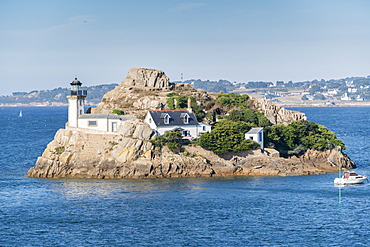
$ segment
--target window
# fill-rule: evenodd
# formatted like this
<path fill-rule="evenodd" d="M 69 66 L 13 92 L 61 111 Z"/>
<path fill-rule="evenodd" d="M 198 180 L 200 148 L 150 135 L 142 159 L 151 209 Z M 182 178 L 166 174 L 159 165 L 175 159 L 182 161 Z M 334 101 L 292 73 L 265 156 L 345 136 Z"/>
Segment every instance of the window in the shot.
<path fill-rule="evenodd" d="M 183 136 L 186 137 L 191 137 L 190 131 L 186 130 L 183 130 L 182 133 Z"/>
<path fill-rule="evenodd" d="M 187 114 L 181 114 L 181 118 L 183 119 L 184 124 L 189 124 L 190 116 Z"/>
<path fill-rule="evenodd" d="M 93 121 L 89 120 L 88 122 L 88 126 L 97 126 L 97 121 Z"/>
<path fill-rule="evenodd" d="M 184 123 L 187 124 L 189 123 L 189 117 L 190 116 L 186 115 L 184 117 Z"/>
<path fill-rule="evenodd" d="M 164 116 L 164 124 L 169 124 L 170 120 L 170 118 L 168 114 Z"/>
<path fill-rule="evenodd" d="M 202 126 L 202 131 L 206 131 L 206 126 Z"/>

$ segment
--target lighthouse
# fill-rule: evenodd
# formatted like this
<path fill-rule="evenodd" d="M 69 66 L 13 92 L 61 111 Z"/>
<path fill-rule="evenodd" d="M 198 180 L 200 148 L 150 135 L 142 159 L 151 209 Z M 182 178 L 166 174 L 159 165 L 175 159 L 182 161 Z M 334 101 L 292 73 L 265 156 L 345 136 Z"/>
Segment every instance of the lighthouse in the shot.
<path fill-rule="evenodd" d="M 67 96 L 68 100 L 68 126 L 71 127 L 78 127 L 78 117 L 85 113 L 84 112 L 85 103 L 85 99 L 87 95 L 87 91 L 86 90 L 82 90 L 81 85 L 83 84 L 76 78 L 70 83 L 71 87 L 70 94 L 71 95 Z"/>

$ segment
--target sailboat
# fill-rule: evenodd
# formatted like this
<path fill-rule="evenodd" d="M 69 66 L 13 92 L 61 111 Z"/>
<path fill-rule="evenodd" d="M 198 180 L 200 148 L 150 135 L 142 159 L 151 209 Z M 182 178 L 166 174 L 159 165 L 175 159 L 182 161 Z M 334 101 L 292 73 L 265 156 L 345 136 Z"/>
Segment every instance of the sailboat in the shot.
<path fill-rule="evenodd" d="M 22 111 L 23 110 L 20 110 L 19 117 L 22 117 L 23 116 Z"/>

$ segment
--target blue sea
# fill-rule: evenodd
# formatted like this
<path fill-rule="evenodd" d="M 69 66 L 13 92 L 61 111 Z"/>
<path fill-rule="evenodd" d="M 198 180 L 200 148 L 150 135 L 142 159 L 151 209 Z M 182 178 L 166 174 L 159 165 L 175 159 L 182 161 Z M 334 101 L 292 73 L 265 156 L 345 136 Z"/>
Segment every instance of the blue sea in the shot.
<path fill-rule="evenodd" d="M 370 246 L 370 184 L 365 184 L 340 188 L 333 185 L 333 181 L 337 174 L 288 177 L 246 177 L 149 179 L 134 180 L 56 179 L 43 179 L 23 177 L 36 161 L 59 128 L 63 128 L 67 119 L 67 107 L 21 107 L 9 108 L 5 107 L 0 110 L 0 246 Z M 316 108 L 293 108 L 306 113 L 309 120 L 325 125 L 347 144 L 346 152 L 358 165 L 357 172 L 370 177 L 370 157 L 368 153 L 370 132 L 370 107 L 332 107 Z M 23 110 L 23 117 L 19 117 L 19 110 Z"/>

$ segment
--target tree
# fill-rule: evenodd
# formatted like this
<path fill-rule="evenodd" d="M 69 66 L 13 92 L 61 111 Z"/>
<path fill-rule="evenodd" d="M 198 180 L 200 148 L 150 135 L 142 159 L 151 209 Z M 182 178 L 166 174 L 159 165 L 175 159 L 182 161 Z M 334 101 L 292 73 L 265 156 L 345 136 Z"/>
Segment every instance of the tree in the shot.
<path fill-rule="evenodd" d="M 283 87 L 284 86 L 284 82 L 282 81 L 276 81 L 276 87 Z"/>
<path fill-rule="evenodd" d="M 233 94 L 235 93 L 231 93 L 229 94 L 225 94 L 219 95 L 216 101 L 217 104 L 222 105 L 230 109 L 235 106 L 245 106 L 247 107 L 246 101 L 249 99 L 249 96 L 245 94 L 241 95 Z"/>
<path fill-rule="evenodd" d="M 301 100 L 305 101 L 309 99 L 308 98 L 306 95 L 303 95 L 301 98 Z"/>
<path fill-rule="evenodd" d="M 271 125 L 271 123 L 262 113 L 258 112 L 253 112 L 251 109 L 248 108 L 241 110 L 233 110 L 229 112 L 229 114 L 228 119 L 234 122 L 241 121 L 247 122 L 252 124 L 255 126 L 265 127 Z"/>
<path fill-rule="evenodd" d="M 150 140 L 150 141 L 156 148 L 160 149 L 164 146 L 167 146 L 170 150 L 174 152 L 178 152 L 182 151 L 182 147 L 181 143 L 182 139 L 182 135 L 180 132 L 176 131 L 174 132 L 167 132 L 163 135 L 157 136 L 154 140 Z"/>
<path fill-rule="evenodd" d="M 310 95 L 315 95 L 315 93 L 319 93 L 323 91 L 322 90 L 319 86 L 315 85 L 312 85 L 310 89 L 309 90 Z"/>
<path fill-rule="evenodd" d="M 286 126 L 282 125 L 274 125 L 265 129 L 266 130 L 265 134 L 266 140 L 266 146 L 272 146 L 284 155 L 301 154 L 303 150 L 312 149 L 321 151 L 328 150 L 335 148 L 336 146 L 340 146 L 343 151 L 345 148 L 345 146 L 341 140 L 337 139 L 335 134 L 324 126 L 308 121 L 297 121 L 293 122 Z"/>
<path fill-rule="evenodd" d="M 314 95 L 314 100 L 325 100 L 326 99 L 324 95 L 319 93 L 318 93 Z"/>
<path fill-rule="evenodd" d="M 200 137 L 197 142 L 200 146 L 207 148 L 217 154 L 221 154 L 229 152 L 240 152 L 246 150 L 255 149 L 259 147 L 259 144 L 256 142 L 245 138 L 245 133 L 251 129 L 251 124 L 244 122 L 235 122 L 228 120 L 224 120 L 217 123 L 212 131 L 204 133 Z"/>
<path fill-rule="evenodd" d="M 255 112 L 256 117 L 257 115 L 258 122 L 257 126 L 262 127 L 267 127 L 271 125 L 271 123 L 269 119 L 263 114 L 259 112 Z"/>

